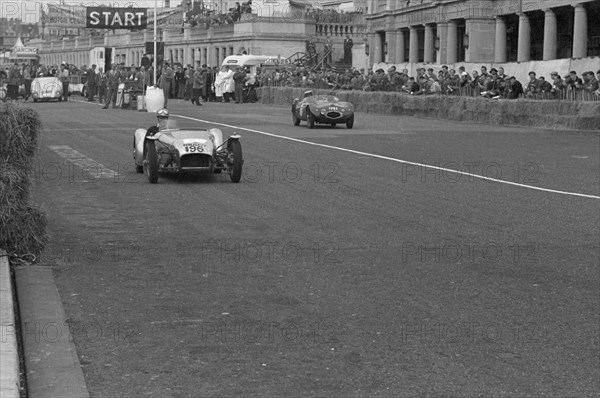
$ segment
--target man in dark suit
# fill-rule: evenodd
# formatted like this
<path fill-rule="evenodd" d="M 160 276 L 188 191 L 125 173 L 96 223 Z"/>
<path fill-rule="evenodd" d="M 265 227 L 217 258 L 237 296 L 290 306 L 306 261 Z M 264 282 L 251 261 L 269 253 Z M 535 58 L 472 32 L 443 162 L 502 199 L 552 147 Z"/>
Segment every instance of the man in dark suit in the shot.
<path fill-rule="evenodd" d="M 86 72 L 87 90 L 87 94 L 88 100 L 89 102 L 93 102 L 97 91 L 96 78 L 96 66 L 94 63 Z"/>
<path fill-rule="evenodd" d="M 112 64 L 111 70 L 107 74 L 107 84 L 108 92 L 105 105 L 102 109 L 107 109 L 111 101 L 113 109 L 116 107 L 116 103 L 118 87 L 121 81 L 121 77 L 120 73 L 117 69 L 117 64 Z"/>
<path fill-rule="evenodd" d="M 352 54 L 353 40 L 348 36 L 350 35 L 346 35 L 346 39 L 345 39 L 343 44 L 344 52 L 344 61 L 347 62 L 352 62 Z"/>

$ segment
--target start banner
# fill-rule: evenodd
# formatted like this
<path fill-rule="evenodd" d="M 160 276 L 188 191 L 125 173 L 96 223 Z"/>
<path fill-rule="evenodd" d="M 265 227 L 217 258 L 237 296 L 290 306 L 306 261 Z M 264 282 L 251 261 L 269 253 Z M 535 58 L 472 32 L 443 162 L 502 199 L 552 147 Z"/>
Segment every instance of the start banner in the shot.
<path fill-rule="evenodd" d="M 105 29 L 145 29 L 147 26 L 147 8 L 124 8 L 102 7 L 86 7 L 86 28 Z"/>
<path fill-rule="evenodd" d="M 153 26 L 154 21 L 154 10 L 151 8 L 133 8 L 129 7 L 123 8 L 105 7 L 101 6 L 95 7 L 89 7 L 69 5 L 47 4 L 42 10 L 41 21 L 48 27 L 90 28 L 101 29 L 105 28 L 110 29 L 142 29 Z M 180 27 L 183 23 L 183 15 L 180 8 L 157 8 L 157 25 L 162 28 L 169 28 Z M 138 22 L 138 17 L 135 13 L 142 9 L 146 16 L 146 25 L 142 28 L 130 25 Z M 125 13 L 134 13 L 134 19 L 126 19 Z M 101 13 L 99 14 L 90 15 L 92 8 Z M 111 25 L 107 27 L 100 26 L 101 23 Z M 110 14 L 102 14 L 102 12 L 107 12 Z M 113 10 L 120 10 L 116 12 Z"/>

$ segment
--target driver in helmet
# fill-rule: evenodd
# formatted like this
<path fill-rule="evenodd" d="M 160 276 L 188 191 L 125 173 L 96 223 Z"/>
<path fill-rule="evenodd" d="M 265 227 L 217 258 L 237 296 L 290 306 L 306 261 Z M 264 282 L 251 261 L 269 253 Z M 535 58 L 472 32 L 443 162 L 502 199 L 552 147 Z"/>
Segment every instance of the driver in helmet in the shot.
<path fill-rule="evenodd" d="M 147 136 L 152 136 L 159 132 L 161 130 L 163 130 L 167 128 L 169 120 L 169 114 L 168 109 L 164 108 L 157 111 L 157 121 L 158 119 L 157 125 L 153 126 L 150 127 L 147 131 L 146 137 Z"/>

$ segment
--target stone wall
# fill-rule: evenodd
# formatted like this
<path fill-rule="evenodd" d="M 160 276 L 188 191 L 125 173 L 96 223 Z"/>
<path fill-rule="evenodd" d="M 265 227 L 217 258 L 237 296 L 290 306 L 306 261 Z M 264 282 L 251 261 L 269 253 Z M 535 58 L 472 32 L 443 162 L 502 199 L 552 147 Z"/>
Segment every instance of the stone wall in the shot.
<path fill-rule="evenodd" d="M 410 96 L 405 94 L 388 92 L 336 91 L 336 94 L 340 99 L 354 104 L 356 111 L 370 113 L 390 115 L 401 115 L 491 124 L 556 129 L 593 130 L 600 132 L 600 102 L 552 101 L 530 100 L 496 100 L 480 98 L 428 95 L 430 96 Z M 287 87 L 263 87 L 258 89 L 260 102 L 267 104 L 292 104 L 294 98 L 301 97 L 304 89 Z M 315 95 L 324 94 L 330 91 L 312 89 Z"/>

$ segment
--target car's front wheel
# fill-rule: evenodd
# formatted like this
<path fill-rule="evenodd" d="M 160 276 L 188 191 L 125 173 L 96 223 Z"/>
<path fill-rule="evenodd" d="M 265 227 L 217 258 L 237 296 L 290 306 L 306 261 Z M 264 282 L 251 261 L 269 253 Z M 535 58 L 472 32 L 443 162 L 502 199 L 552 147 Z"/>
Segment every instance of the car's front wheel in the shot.
<path fill-rule="evenodd" d="M 147 140 L 145 144 L 144 158 L 143 163 L 143 169 L 148 178 L 149 183 L 157 183 L 158 179 L 158 155 L 156 149 L 154 140 Z"/>
<path fill-rule="evenodd" d="M 348 129 L 352 129 L 354 122 L 354 115 L 351 115 L 346 121 L 346 126 Z"/>
<path fill-rule="evenodd" d="M 292 110 L 292 114 L 293 124 L 294 126 L 298 126 L 300 124 L 300 120 L 296 114 L 296 113 L 293 108 Z"/>
<path fill-rule="evenodd" d="M 237 140 L 232 140 L 229 145 L 228 150 L 228 165 L 230 177 L 233 183 L 237 183 L 241 180 L 243 160 L 242 149 L 241 143 Z"/>
<path fill-rule="evenodd" d="M 315 119 L 314 115 L 309 111 L 311 110 L 307 110 L 307 124 L 309 129 L 313 129 L 315 124 Z"/>

